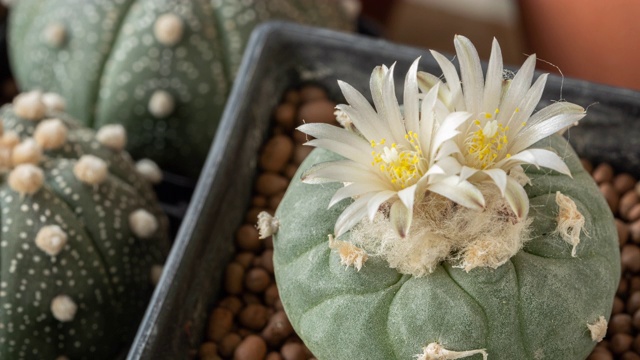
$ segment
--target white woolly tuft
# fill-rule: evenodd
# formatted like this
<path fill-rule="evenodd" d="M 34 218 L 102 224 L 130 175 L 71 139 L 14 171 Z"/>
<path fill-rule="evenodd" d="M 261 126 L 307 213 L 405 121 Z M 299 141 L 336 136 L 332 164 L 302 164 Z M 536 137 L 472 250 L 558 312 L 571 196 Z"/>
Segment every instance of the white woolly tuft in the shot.
<path fill-rule="evenodd" d="M 158 42 L 167 46 L 172 46 L 178 43 L 182 39 L 184 31 L 184 24 L 181 18 L 177 15 L 170 13 L 159 16 L 154 25 L 154 35 Z"/>
<path fill-rule="evenodd" d="M 573 200 L 557 191 L 556 194 L 556 202 L 559 207 L 559 211 L 557 219 L 557 224 L 556 233 L 560 234 L 563 240 L 572 245 L 571 257 L 576 257 L 576 249 L 580 242 L 580 234 L 585 224 L 585 217 L 579 212 L 575 203 Z"/>
<path fill-rule="evenodd" d="M 12 157 L 12 164 L 15 166 L 21 164 L 30 164 L 37 165 L 42 158 L 42 150 L 36 141 L 32 138 L 27 138 L 13 148 Z"/>
<path fill-rule="evenodd" d="M 31 195 L 40 190 L 44 182 L 44 175 L 42 169 L 32 164 L 21 164 L 14 168 L 9 175 L 8 180 L 9 186 L 15 191 L 22 195 Z"/>
<path fill-rule="evenodd" d="M 122 125 L 118 124 L 109 124 L 101 127 L 96 134 L 96 139 L 103 145 L 115 151 L 122 151 L 126 145 L 127 140 L 126 131 Z"/>
<path fill-rule="evenodd" d="M 161 182 L 163 178 L 163 174 L 161 170 L 157 164 L 153 160 L 149 159 L 140 159 L 136 164 L 136 168 L 137 172 L 154 185 Z"/>
<path fill-rule="evenodd" d="M 164 118 L 170 115 L 174 111 L 175 107 L 175 102 L 173 96 L 168 92 L 164 90 L 156 90 L 152 95 L 149 101 L 148 108 L 149 112 L 156 118 Z"/>
<path fill-rule="evenodd" d="M 44 93 L 42 99 L 49 112 L 64 112 L 66 109 L 66 100 L 60 95 L 56 93 L 50 92 L 46 92 L 48 93 Z"/>
<path fill-rule="evenodd" d="M 84 183 L 91 185 L 97 185 L 105 181 L 108 175 L 108 167 L 104 160 L 93 155 L 83 155 L 75 165 L 73 171 L 76 178 Z"/>
<path fill-rule="evenodd" d="M 274 234 L 277 233 L 280 224 L 278 219 L 273 216 L 265 211 L 263 211 L 258 214 L 257 228 L 259 232 L 259 239 L 265 239 Z"/>
<path fill-rule="evenodd" d="M 329 235 L 329 247 L 332 249 L 337 250 L 339 255 L 341 259 L 341 264 L 347 268 L 352 265 L 357 271 L 360 271 L 364 264 L 368 260 L 368 256 L 365 250 L 358 247 L 348 242 L 334 239 L 333 235 Z"/>
<path fill-rule="evenodd" d="M 603 340 L 607 332 L 608 324 L 604 316 L 600 316 L 595 322 L 587 325 L 587 326 L 590 331 L 592 340 L 595 342 L 599 342 Z"/>
<path fill-rule="evenodd" d="M 51 256 L 56 256 L 63 249 L 67 242 L 67 234 L 57 225 L 48 225 L 41 228 L 38 232 L 36 236 L 35 242 L 37 247 L 46 253 Z"/>
<path fill-rule="evenodd" d="M 52 313 L 54 317 L 58 320 L 62 322 L 69 322 L 73 320 L 76 314 L 78 308 L 76 304 L 69 296 L 65 295 L 57 295 L 52 301 L 50 307 Z"/>
<path fill-rule="evenodd" d="M 67 128 L 60 119 L 47 119 L 38 124 L 34 132 L 34 140 L 45 150 L 49 150 L 58 149 L 66 143 L 67 137 Z"/>
<path fill-rule="evenodd" d="M 41 120 L 45 115 L 47 110 L 42 98 L 42 93 L 39 91 L 32 91 L 30 92 L 22 93 L 16 96 L 13 101 L 14 111 L 20 118 L 35 121 Z"/>
<path fill-rule="evenodd" d="M 156 217 L 145 209 L 138 209 L 130 214 L 129 219 L 129 224 L 132 231 L 138 238 L 145 239 L 152 237 L 157 230 L 159 225 Z"/>
<path fill-rule="evenodd" d="M 481 354 L 483 358 L 483 360 L 487 360 L 488 354 L 485 349 L 479 349 L 463 351 L 458 351 L 448 350 L 438 343 L 434 342 L 429 344 L 421 350 L 424 352 L 415 356 L 417 360 L 450 360 L 466 358 L 474 355 Z"/>
<path fill-rule="evenodd" d="M 44 39 L 48 45 L 56 48 L 61 47 L 64 43 L 67 37 L 67 32 L 66 28 L 64 24 L 58 22 L 54 22 L 45 27 L 43 34 Z"/>
<path fill-rule="evenodd" d="M 390 266 L 402 273 L 420 277 L 431 273 L 442 261 L 450 261 L 467 272 L 478 267 L 487 267 L 496 268 L 507 261 L 518 252 L 529 238 L 529 230 L 530 220 L 518 221 L 496 186 L 488 184 L 480 186 L 486 201 L 486 210 L 479 211 L 460 206 L 439 195 L 430 194 L 419 204 L 415 205 L 411 232 L 404 238 L 400 238 L 393 229 L 387 214 L 379 212 L 371 223 L 367 218 L 351 230 L 350 238 L 352 243 L 365 249 L 370 256 L 379 256 L 388 262 Z"/>
<path fill-rule="evenodd" d="M 164 269 L 163 265 L 154 265 L 151 267 L 150 274 L 150 278 L 151 282 L 154 286 L 158 284 Z"/>

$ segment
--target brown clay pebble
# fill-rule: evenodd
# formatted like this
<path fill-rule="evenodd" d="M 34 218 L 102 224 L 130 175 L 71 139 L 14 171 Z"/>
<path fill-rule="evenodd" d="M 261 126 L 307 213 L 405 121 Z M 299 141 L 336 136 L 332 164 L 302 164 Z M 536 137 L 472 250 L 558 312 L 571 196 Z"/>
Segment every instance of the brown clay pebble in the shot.
<path fill-rule="evenodd" d="M 200 360 L 222 360 L 222 358 L 220 356 L 216 355 L 206 355 L 208 356 L 200 357 Z"/>
<path fill-rule="evenodd" d="M 217 342 L 221 340 L 224 336 L 230 332 L 233 326 L 233 315 L 231 311 L 227 309 L 218 307 L 213 310 L 210 316 L 208 326 L 208 330 L 207 334 L 209 339 Z"/>
<path fill-rule="evenodd" d="M 636 273 L 640 270 L 640 248 L 633 244 L 627 244 L 622 247 L 621 256 L 621 261 L 623 270 L 627 270 Z"/>
<path fill-rule="evenodd" d="M 627 215 L 627 220 L 631 222 L 633 222 L 640 219 L 640 204 L 635 204 L 630 210 Z"/>
<path fill-rule="evenodd" d="M 640 336 L 636 336 L 636 338 L 635 338 L 632 346 L 635 351 L 639 353 L 640 353 Z"/>
<path fill-rule="evenodd" d="M 638 291 L 640 291 L 640 276 L 633 276 L 629 281 L 628 293 L 632 293 Z"/>
<path fill-rule="evenodd" d="M 304 347 L 301 343 L 290 342 L 283 345 L 280 351 L 284 360 L 306 360 L 306 351 Z"/>
<path fill-rule="evenodd" d="M 267 323 L 269 317 L 267 309 L 263 305 L 257 304 L 250 304 L 240 312 L 239 317 L 240 324 L 249 329 L 257 331 L 262 329 Z"/>
<path fill-rule="evenodd" d="M 248 271 L 245 276 L 245 288 L 250 291 L 254 293 L 260 293 L 266 290 L 271 283 L 271 279 L 269 274 L 266 270 L 262 268 L 256 267 Z"/>
<path fill-rule="evenodd" d="M 283 360 L 282 356 L 279 353 L 275 352 L 270 352 L 267 356 L 265 360 Z"/>
<path fill-rule="evenodd" d="M 580 159 L 582 165 L 586 172 L 587 171 L 588 173 L 592 173 L 593 169 L 593 165 L 592 164 L 589 160 L 585 159 Z"/>
<path fill-rule="evenodd" d="M 247 305 L 254 304 L 261 304 L 261 300 L 260 299 L 256 294 L 252 294 L 252 293 L 247 292 L 243 294 L 242 295 L 243 302 Z"/>
<path fill-rule="evenodd" d="M 219 345 L 218 350 L 221 355 L 225 357 L 229 357 L 233 355 L 236 349 L 243 339 L 238 334 L 234 333 L 229 333 L 221 340 Z"/>
<path fill-rule="evenodd" d="M 619 194 L 627 193 L 626 192 L 633 189 L 636 182 L 635 178 L 631 175 L 627 173 L 621 173 L 614 177 L 613 182 L 614 187 Z"/>
<path fill-rule="evenodd" d="M 620 298 L 616 296 L 614 299 L 614 300 L 612 308 L 612 314 L 618 314 L 624 312 L 625 306 L 624 301 L 620 299 Z"/>
<path fill-rule="evenodd" d="M 612 360 L 614 359 L 612 354 L 606 349 L 599 347 L 597 347 L 591 354 L 587 359 L 588 360 Z"/>
<path fill-rule="evenodd" d="M 615 221 L 618 235 L 619 245 L 622 246 L 627 243 L 627 242 L 629 238 L 629 232 L 630 232 L 627 224 L 621 220 L 616 218 Z"/>
<path fill-rule="evenodd" d="M 289 179 L 293 179 L 298 169 L 298 166 L 294 164 L 288 164 L 285 168 L 284 172 L 282 173 Z"/>
<path fill-rule="evenodd" d="M 619 213 L 624 219 L 628 219 L 628 216 L 631 209 L 640 202 L 640 195 L 635 192 L 635 190 L 630 190 L 623 194 L 619 202 Z"/>
<path fill-rule="evenodd" d="M 291 335 L 294 331 L 284 311 L 278 311 L 270 318 L 268 324 L 262 332 L 262 337 L 266 340 L 268 344 L 274 347 L 278 346 L 280 344 Z"/>
<path fill-rule="evenodd" d="M 259 195 L 257 195 L 253 197 L 252 202 L 252 206 L 257 207 L 266 207 L 267 205 L 267 198 L 263 196 Z"/>
<path fill-rule="evenodd" d="M 640 330 L 640 310 L 637 310 L 634 314 L 632 318 L 632 324 L 636 331 Z"/>
<path fill-rule="evenodd" d="M 269 198 L 269 207 L 270 209 L 275 210 L 277 209 L 284 195 L 284 192 L 281 192 Z"/>
<path fill-rule="evenodd" d="M 639 308 L 640 310 L 640 291 L 635 291 L 637 292 L 632 293 L 627 300 L 626 307 L 626 312 L 630 314 L 634 314 Z"/>
<path fill-rule="evenodd" d="M 225 290 L 228 294 L 237 295 L 241 294 L 243 287 L 243 280 L 245 269 L 242 265 L 234 262 L 232 262 L 227 266 L 225 274 Z"/>
<path fill-rule="evenodd" d="M 265 171 L 279 172 L 283 170 L 286 164 L 287 164 L 293 153 L 294 144 L 290 137 L 283 135 L 277 135 L 270 139 L 265 145 L 260 157 L 260 165 Z"/>
<path fill-rule="evenodd" d="M 610 164 L 604 163 L 600 163 L 594 170 L 592 174 L 593 177 L 595 181 L 599 184 L 606 182 L 610 182 L 613 178 L 613 169 Z"/>
<path fill-rule="evenodd" d="M 311 151 L 313 151 L 313 147 L 304 145 L 296 145 L 294 152 L 293 158 L 292 160 L 293 164 L 299 165 L 304 161 Z"/>
<path fill-rule="evenodd" d="M 640 360 L 640 355 L 639 355 L 636 353 L 629 351 L 627 351 L 622 355 L 621 360 Z"/>
<path fill-rule="evenodd" d="M 240 252 L 242 253 L 238 253 L 234 259 L 234 263 L 235 262 L 239 264 L 242 265 L 243 268 L 246 269 L 252 264 L 255 257 L 254 253 L 248 252 Z"/>
<path fill-rule="evenodd" d="M 619 333 L 612 336 L 610 345 L 610 349 L 615 355 L 620 355 L 629 350 L 630 350 L 634 339 L 631 335 L 623 333 Z"/>
<path fill-rule="evenodd" d="M 265 304 L 272 307 L 279 298 L 279 294 L 276 283 L 272 283 L 265 291 L 264 296 L 264 300 Z"/>
<path fill-rule="evenodd" d="M 271 274 L 275 273 L 274 272 L 273 261 L 273 250 L 269 249 L 267 249 L 260 255 L 261 259 L 261 265 L 265 270 Z"/>
<path fill-rule="evenodd" d="M 258 214 L 262 212 L 263 211 L 268 211 L 268 209 L 259 207 L 252 207 L 247 213 L 245 217 L 245 223 L 249 224 L 253 226 L 257 223 L 258 218 Z"/>
<path fill-rule="evenodd" d="M 630 232 L 631 240 L 636 243 L 640 243 L 640 219 L 629 224 L 629 228 Z"/>
<path fill-rule="evenodd" d="M 262 195 L 269 197 L 283 191 L 287 188 L 289 181 L 284 177 L 280 175 L 273 173 L 268 172 L 260 175 L 259 176 L 256 182 L 256 191 Z"/>
<path fill-rule="evenodd" d="M 600 184 L 599 188 L 601 192 L 604 196 L 612 212 L 615 214 L 618 212 L 619 197 L 617 193 L 611 184 L 607 182 Z"/>
<path fill-rule="evenodd" d="M 609 330 L 612 334 L 623 333 L 631 334 L 633 328 L 632 323 L 632 317 L 626 313 L 618 314 L 612 316 L 608 326 Z"/>
<path fill-rule="evenodd" d="M 628 282 L 626 279 L 622 279 L 619 281 L 618 288 L 616 294 L 617 295 L 621 297 L 626 297 L 626 295 L 628 291 Z"/>
<path fill-rule="evenodd" d="M 242 302 L 238 297 L 234 296 L 228 296 L 223 299 L 223 301 L 222 299 L 218 305 L 223 308 L 225 308 L 232 312 L 234 316 L 239 313 L 243 306 Z"/>
<path fill-rule="evenodd" d="M 334 113 L 336 104 L 334 102 L 327 100 L 315 100 L 317 101 L 308 102 L 301 105 L 297 117 L 297 124 L 310 123 L 324 123 L 338 125 Z"/>
<path fill-rule="evenodd" d="M 262 242 L 259 238 L 258 230 L 254 226 L 249 224 L 245 224 L 238 229 L 236 233 L 236 245 L 242 250 L 251 251 L 255 251 L 259 250 L 262 246 Z"/>
<path fill-rule="evenodd" d="M 209 356 L 210 357 L 219 355 L 218 354 L 217 346 L 214 342 L 208 341 L 202 344 L 199 348 L 198 354 L 200 358 L 201 358 Z"/>
<path fill-rule="evenodd" d="M 325 90 L 321 87 L 316 85 L 306 85 L 300 89 L 299 93 L 300 101 L 304 102 L 308 102 L 327 98 L 327 94 Z"/>
<path fill-rule="evenodd" d="M 264 359 L 267 353 L 267 348 L 266 344 L 262 338 L 256 335 L 249 335 L 245 337 L 235 350 L 233 360 L 260 360 Z"/>
<path fill-rule="evenodd" d="M 276 108 L 275 113 L 275 119 L 276 123 L 282 127 L 287 130 L 291 130 L 293 127 L 295 122 L 296 110 L 297 110 L 295 105 L 291 103 L 282 103 Z"/>

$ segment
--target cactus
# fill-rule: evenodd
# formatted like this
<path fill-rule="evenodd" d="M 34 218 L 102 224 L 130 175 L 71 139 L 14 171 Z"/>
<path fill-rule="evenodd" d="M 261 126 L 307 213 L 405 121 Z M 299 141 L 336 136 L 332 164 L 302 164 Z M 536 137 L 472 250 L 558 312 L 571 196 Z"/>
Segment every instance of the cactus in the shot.
<path fill-rule="evenodd" d="M 0 139 L 0 168 L 3 178 L 0 188 L 0 276 L 0 359 L 108 359 L 116 357 L 132 338 L 152 291 L 168 249 L 167 224 L 148 181 L 138 173 L 128 154 L 122 150 L 127 139 L 121 126 L 107 126 L 96 133 L 80 125 L 63 111 L 64 104 L 58 95 L 31 92 L 19 95 L 12 104 L 0 109 L 3 127 Z"/>
<path fill-rule="evenodd" d="M 281 19 L 348 30 L 353 24 L 340 3 L 336 1 L 294 0 L 194 0 L 127 0 L 119 1 L 77 0 L 21 0 L 12 7 L 10 23 L 10 57 L 19 85 L 24 89 L 42 88 L 59 93 L 69 100 L 68 112 L 95 128 L 114 122 L 122 123 L 130 134 L 129 151 L 136 157 L 151 157 L 163 168 L 192 176 L 199 173 L 211 143 L 229 91 L 251 31 L 258 23 L 271 19 Z"/>

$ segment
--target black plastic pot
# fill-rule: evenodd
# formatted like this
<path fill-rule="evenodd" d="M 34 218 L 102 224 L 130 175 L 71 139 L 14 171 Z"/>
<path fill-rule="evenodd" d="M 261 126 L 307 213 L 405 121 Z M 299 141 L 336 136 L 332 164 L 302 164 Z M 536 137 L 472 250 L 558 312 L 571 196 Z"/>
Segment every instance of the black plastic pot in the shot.
<path fill-rule="evenodd" d="M 129 359 L 180 359 L 188 357 L 201 341 L 206 318 L 219 292 L 223 271 L 232 254 L 235 229 L 241 224 L 250 201 L 253 177 L 256 172 L 258 151 L 268 132 L 272 112 L 285 90 L 306 81 L 318 82 L 329 90 L 331 98 L 341 99 L 336 80 L 344 80 L 366 93 L 371 70 L 377 65 L 397 62 L 398 74 L 405 73 L 414 58 L 422 56 L 420 69 L 438 74 L 440 69 L 426 50 L 397 45 L 381 40 L 290 24 L 276 22 L 260 26 L 252 36 L 204 169 L 157 288 L 129 355 Z M 588 115 L 580 126 L 568 132 L 568 137 L 581 155 L 597 162 L 609 162 L 618 169 L 640 176 L 640 108 L 640 93 L 574 80 L 550 76 L 542 105 L 561 98 L 589 107 Z M 397 90 L 401 91 L 403 79 L 398 78 Z"/>

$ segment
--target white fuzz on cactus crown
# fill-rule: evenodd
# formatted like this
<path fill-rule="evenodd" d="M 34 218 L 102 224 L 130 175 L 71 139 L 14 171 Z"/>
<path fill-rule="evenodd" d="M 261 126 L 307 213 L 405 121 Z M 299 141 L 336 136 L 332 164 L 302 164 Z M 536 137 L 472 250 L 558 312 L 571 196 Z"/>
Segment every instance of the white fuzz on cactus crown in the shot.
<path fill-rule="evenodd" d="M 545 167 L 570 176 L 570 171 L 560 156 L 546 149 L 528 149 L 531 145 L 573 124 L 586 115 L 583 107 L 567 102 L 557 102 L 534 113 L 546 83 L 547 74 L 542 75 L 532 84 L 536 55 L 529 57 L 513 79 L 504 79 L 501 52 L 498 43 L 494 40 L 487 73 L 485 79 L 476 49 L 466 37 L 456 36 L 454 41 L 460 68 L 460 76 L 453 63 L 437 52 L 431 51 L 444 75 L 444 83 L 438 76 L 418 71 L 418 58 L 410 67 L 404 83 L 403 109 L 395 96 L 393 75 L 394 67 L 377 66 L 371 75 L 370 84 L 373 107 L 359 91 L 343 81 L 338 82 L 348 104 L 337 105 L 336 112 L 348 126 L 342 128 L 326 124 L 304 124 L 298 130 L 314 137 L 307 145 L 324 148 L 340 155 L 346 159 L 314 165 L 302 176 L 305 183 L 341 182 L 345 184 L 331 199 L 329 208 L 347 197 L 354 200 L 337 219 L 334 230 L 337 238 L 359 224 L 373 222 L 378 213 L 382 213 L 398 236 L 404 238 L 409 235 L 416 208 L 433 193 L 471 210 L 484 210 L 488 200 L 498 194 L 516 222 L 525 222 L 528 214 L 529 200 L 523 188 L 529 178 L 523 180 L 522 163 Z"/>

